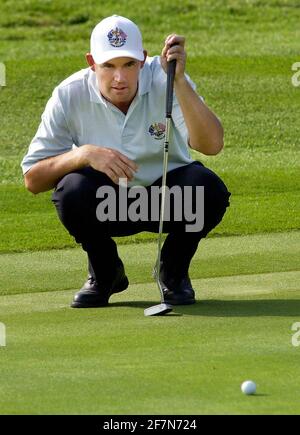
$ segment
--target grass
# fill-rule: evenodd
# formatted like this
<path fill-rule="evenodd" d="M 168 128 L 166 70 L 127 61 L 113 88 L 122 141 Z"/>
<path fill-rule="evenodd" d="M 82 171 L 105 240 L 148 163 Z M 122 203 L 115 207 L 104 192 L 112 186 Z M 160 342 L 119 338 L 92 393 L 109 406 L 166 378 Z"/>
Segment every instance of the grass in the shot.
<path fill-rule="evenodd" d="M 0 242 L 0 252 L 72 247 L 76 245 L 60 225 L 47 193 L 35 198 L 22 187 L 22 178 L 19 165 L 38 126 L 43 109 L 54 87 L 71 73 L 86 66 L 84 55 L 87 50 L 90 30 L 98 19 L 114 12 L 126 15 L 136 20 L 143 32 L 145 44 L 151 55 L 159 53 L 166 34 L 175 30 L 186 35 L 188 54 L 187 70 L 198 86 L 198 90 L 206 99 L 207 104 L 221 117 L 225 131 L 225 150 L 218 157 L 207 157 L 195 152 L 194 157 L 201 160 L 223 178 L 232 194 L 232 207 L 222 224 L 211 235 L 253 234 L 268 231 L 285 231 L 299 228 L 300 181 L 299 134 L 297 113 L 299 89 L 291 86 L 292 64 L 298 60 L 298 22 L 300 10 L 294 1 L 245 2 L 234 0 L 223 2 L 190 1 L 175 3 L 171 13 L 164 2 L 119 2 L 117 9 L 111 2 L 99 5 L 92 1 L 86 2 L 84 8 L 79 1 L 47 2 L 29 0 L 25 5 L 10 1 L 3 2 L 0 23 L 0 61 L 4 61 L 7 69 L 7 86 L 1 90 L 0 99 L 1 118 L 0 123 L 0 148 L 2 231 L 4 235 Z M 154 239 L 152 234 L 140 234 L 133 238 L 120 239 L 119 243 L 141 242 Z M 15 58 L 20 61 L 15 69 Z"/>
<path fill-rule="evenodd" d="M 192 263 L 190 271 L 192 279 L 200 279 L 240 275 L 261 274 L 292 271 L 297 271 L 299 267 L 299 257 L 300 235 L 299 231 L 292 232 L 243 236 L 209 238 L 202 241 Z M 86 254 L 80 249 L 53 250 L 21 253 L 9 253 L 0 255 L 0 276 L 1 288 L 0 295 L 4 295 L 75 289 L 86 279 Z M 156 254 L 156 242 L 123 245 L 119 246 L 119 253 L 125 264 L 127 273 L 131 284 L 142 284 L 152 282 L 151 274 Z M 6 273 L 14 269 L 13 275 Z"/>
<path fill-rule="evenodd" d="M 298 414 L 299 368 L 299 350 L 291 346 L 292 324 L 299 321 L 300 279 L 299 275 L 300 181 L 300 133 L 298 125 L 299 89 L 292 86 L 292 64 L 299 61 L 300 11 L 298 0 L 227 0 L 223 1 L 185 0 L 172 3 L 172 8 L 164 1 L 119 0 L 117 7 L 114 2 L 39 0 L 0 0 L 0 62 L 5 62 L 7 87 L 0 88 L 0 198 L 1 212 L 0 266 L 0 319 L 7 327 L 7 347 L 0 347 L 2 380 L 0 392 L 0 414 L 19 414 L 65 413 L 106 414 L 280 414 Z M 165 36 L 175 31 L 186 36 L 188 55 L 187 69 L 207 103 L 221 118 L 225 131 L 225 150 L 216 157 L 193 154 L 222 177 L 231 192 L 231 206 L 222 222 L 200 245 L 190 270 L 199 301 L 195 306 L 179 307 L 167 318 L 143 319 L 142 310 L 156 301 L 157 291 L 151 277 L 155 248 L 156 235 L 145 233 L 117 240 L 131 284 L 128 291 L 113 297 L 110 308 L 101 310 L 70 310 L 68 306 L 75 291 L 86 277 L 86 257 L 58 221 L 49 192 L 35 196 L 25 191 L 19 165 L 38 126 L 41 114 L 54 87 L 70 74 L 86 66 L 84 55 L 87 51 L 91 29 L 100 19 L 114 13 L 127 16 L 139 24 L 150 55 L 159 54 Z M 249 377 L 258 383 L 258 394 L 252 398 L 241 396 L 240 383 Z"/>
<path fill-rule="evenodd" d="M 166 318 L 144 318 L 141 310 L 155 303 L 154 294 L 155 286 L 150 277 L 150 257 L 155 257 L 155 244 L 137 245 L 134 253 L 131 246 L 121 246 L 120 253 L 125 258 L 131 285 L 126 292 L 114 296 L 109 309 L 70 310 L 68 306 L 75 290 L 64 290 L 63 264 L 70 284 L 76 286 L 80 276 L 84 277 L 81 250 L 52 251 L 41 255 L 9 254 L 2 256 L 2 265 L 7 268 L 13 260 L 19 264 L 14 281 L 19 294 L 1 296 L 0 319 L 5 323 L 7 332 L 7 348 L 0 348 L 2 381 L 0 404 L 1 413 L 18 414 L 227 414 L 299 413 L 298 395 L 299 385 L 298 350 L 291 345 L 292 325 L 299 317 L 300 276 L 297 270 L 300 232 L 283 234 L 207 239 L 202 253 L 197 253 L 192 272 L 194 286 L 197 291 L 198 302 L 195 306 L 179 307 Z M 258 387 L 257 396 L 248 398 L 241 395 L 240 383 L 249 378 L 256 380 Z M 38 260 L 43 278 L 42 286 L 35 267 Z M 12 282 L 8 281 L 7 290 L 11 294 Z M 17 287 L 23 280 L 25 288 Z M 52 285 L 55 272 L 56 288 Z"/>
<path fill-rule="evenodd" d="M 1 349 L 2 392 L 0 396 L 1 413 L 20 414 L 184 414 L 220 413 L 298 414 L 299 369 L 297 348 L 291 347 L 292 325 L 298 317 L 300 291 L 283 291 L 275 293 L 249 293 L 225 296 L 214 290 L 212 301 L 205 291 L 203 303 L 191 308 L 179 309 L 167 319 L 143 319 L 141 310 L 153 302 L 149 287 L 135 286 L 130 293 L 136 300 L 143 290 L 144 302 L 130 305 L 118 297 L 113 308 L 99 313 L 94 309 L 75 313 L 67 308 L 72 292 L 46 293 L 34 298 L 28 295 L 4 297 L 3 302 L 7 310 L 19 307 L 19 312 L 2 316 L 7 326 L 8 341 L 6 349 Z M 242 397 L 239 387 L 242 381 L 249 378 L 254 379 L 258 386 L 258 396 L 251 398 Z M 270 287 L 279 278 L 276 274 L 269 282 Z M 218 285 L 225 289 L 226 281 L 219 280 Z M 212 281 L 210 289 L 215 289 L 216 283 Z M 37 302 L 40 306 L 39 311 L 35 310 Z M 112 315 L 118 318 L 117 322 L 112 320 Z"/>

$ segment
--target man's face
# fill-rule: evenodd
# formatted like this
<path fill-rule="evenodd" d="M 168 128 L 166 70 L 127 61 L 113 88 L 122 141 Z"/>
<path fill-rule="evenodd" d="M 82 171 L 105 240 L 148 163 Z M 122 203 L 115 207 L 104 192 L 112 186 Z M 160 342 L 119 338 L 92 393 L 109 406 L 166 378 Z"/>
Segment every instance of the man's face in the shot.
<path fill-rule="evenodd" d="M 102 64 L 94 64 L 93 68 L 96 74 L 100 92 L 107 100 L 122 110 L 127 109 L 137 93 L 139 73 L 144 64 L 144 62 L 128 57 L 120 57 L 108 61 Z"/>

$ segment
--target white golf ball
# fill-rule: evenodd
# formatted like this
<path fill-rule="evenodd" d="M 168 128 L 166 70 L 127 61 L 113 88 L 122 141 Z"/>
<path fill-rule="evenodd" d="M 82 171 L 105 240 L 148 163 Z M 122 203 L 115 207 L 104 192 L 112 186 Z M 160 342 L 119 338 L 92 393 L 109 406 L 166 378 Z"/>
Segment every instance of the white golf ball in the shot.
<path fill-rule="evenodd" d="M 242 383 L 241 388 L 242 392 L 247 395 L 251 395 L 255 394 L 256 390 L 256 385 L 253 381 L 249 380 Z"/>

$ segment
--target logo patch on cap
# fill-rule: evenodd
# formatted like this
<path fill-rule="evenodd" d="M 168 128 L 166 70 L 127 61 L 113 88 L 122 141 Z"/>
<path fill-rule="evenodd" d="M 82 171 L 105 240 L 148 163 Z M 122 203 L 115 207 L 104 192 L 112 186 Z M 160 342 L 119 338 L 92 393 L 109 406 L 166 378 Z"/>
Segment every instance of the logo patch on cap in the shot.
<path fill-rule="evenodd" d="M 121 29 L 117 27 L 114 29 L 110 30 L 110 31 L 107 36 L 111 46 L 116 47 L 116 48 L 121 47 L 126 43 L 127 37 L 126 33 Z"/>
<path fill-rule="evenodd" d="M 149 130 L 148 130 L 151 136 L 154 136 L 155 139 L 160 140 L 164 138 L 165 136 L 165 130 L 166 128 L 164 124 L 160 123 L 153 123 L 149 128 Z"/>

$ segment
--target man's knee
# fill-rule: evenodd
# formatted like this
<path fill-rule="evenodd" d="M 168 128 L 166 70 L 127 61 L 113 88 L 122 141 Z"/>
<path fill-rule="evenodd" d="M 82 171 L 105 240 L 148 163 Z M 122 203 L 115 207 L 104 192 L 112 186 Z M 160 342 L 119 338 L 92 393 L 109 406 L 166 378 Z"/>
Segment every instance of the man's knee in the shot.
<path fill-rule="evenodd" d="M 85 170 L 79 170 L 65 175 L 58 183 L 55 190 L 52 195 L 52 200 L 56 208 L 60 220 L 70 233 L 72 235 L 77 239 L 79 233 L 82 233 L 83 228 L 88 229 L 94 222 L 96 218 L 96 196 L 97 184 L 89 172 Z"/>
<path fill-rule="evenodd" d="M 87 204 L 92 202 L 94 204 L 96 200 L 96 192 L 99 187 L 105 184 L 110 184 L 111 182 L 109 178 L 105 174 L 88 167 L 78 171 L 67 174 L 61 179 L 57 185 L 52 198 L 54 203 L 59 201 L 60 207 L 67 208 L 69 207 L 74 208 L 83 207 Z"/>
<path fill-rule="evenodd" d="M 78 206 L 83 206 L 87 198 L 87 194 L 91 188 L 90 183 L 87 177 L 83 174 L 74 172 L 66 175 L 60 180 L 56 187 L 55 191 L 53 192 L 52 199 L 55 204 L 59 204 L 60 209 L 72 209 L 80 207 Z"/>
<path fill-rule="evenodd" d="M 227 208 L 230 205 L 229 200 L 231 193 L 228 191 L 226 186 L 220 178 L 214 174 L 213 179 L 208 187 L 205 192 L 205 198 L 204 202 L 205 206 L 205 220 L 204 233 L 206 234 L 216 227 L 222 220 L 226 212 Z"/>
<path fill-rule="evenodd" d="M 220 213 L 224 214 L 225 210 L 229 205 L 229 201 L 230 193 L 227 188 L 225 184 L 219 176 L 211 170 L 202 165 L 200 162 L 196 162 L 190 166 L 189 171 L 189 183 L 195 188 L 199 186 L 203 187 L 204 193 L 204 206 L 210 210 L 214 210 L 216 213 Z"/>
<path fill-rule="evenodd" d="M 229 199 L 231 195 L 223 181 L 215 174 L 213 172 L 213 179 L 207 188 L 206 196 L 207 194 L 207 204 L 215 210 L 217 214 L 223 215 L 225 213 L 226 209 L 229 205 Z"/>
<path fill-rule="evenodd" d="M 169 172 L 167 181 L 170 191 L 178 186 L 181 190 L 180 195 L 174 195 L 170 203 L 170 211 L 171 215 L 170 226 L 167 222 L 165 226 L 168 233 L 169 226 L 172 231 L 186 231 L 199 232 L 199 234 L 206 234 L 218 224 L 222 219 L 229 204 L 230 193 L 222 180 L 212 171 L 199 162 L 195 162 L 191 164 L 181 167 Z M 184 218 L 179 222 L 174 222 L 175 209 L 180 212 Z M 175 199 L 182 201 L 179 206 Z"/>
<path fill-rule="evenodd" d="M 96 229 L 99 234 L 105 230 L 108 234 L 111 230 L 109 222 L 99 222 L 96 212 L 99 200 L 96 195 L 97 191 L 99 187 L 108 185 L 115 186 L 113 182 L 104 173 L 87 168 L 86 169 L 66 174 L 57 185 L 55 190 L 52 196 L 52 200 L 57 210 L 58 216 L 71 235 L 75 237 L 76 241 L 80 243 L 85 239 L 91 239 Z M 112 226 L 116 225 L 113 221 Z"/>
<path fill-rule="evenodd" d="M 203 233 L 206 234 L 209 232 L 221 222 L 228 206 L 229 206 L 229 199 L 231 194 L 228 190 L 225 184 L 219 176 L 211 170 L 203 166 L 194 165 L 192 169 L 192 178 L 194 186 L 203 186 L 204 190 L 203 194 L 204 200 L 204 224 Z"/>

